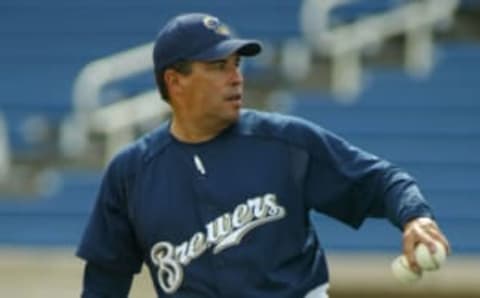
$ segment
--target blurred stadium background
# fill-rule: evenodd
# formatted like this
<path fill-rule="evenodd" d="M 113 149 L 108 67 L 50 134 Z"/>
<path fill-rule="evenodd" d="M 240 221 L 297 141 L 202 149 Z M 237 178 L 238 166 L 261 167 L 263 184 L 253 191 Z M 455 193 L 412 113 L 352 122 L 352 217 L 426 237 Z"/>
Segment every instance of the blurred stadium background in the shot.
<path fill-rule="evenodd" d="M 168 110 L 155 92 L 150 58 L 151 44 L 157 31 L 167 19 L 181 12 L 200 11 L 214 14 L 226 20 L 241 37 L 261 39 L 265 44 L 263 55 L 244 63 L 248 106 L 301 116 L 327 127 L 360 146 L 403 166 L 416 177 L 437 212 L 437 217 L 451 241 L 454 253 L 442 271 L 428 275 L 415 287 L 405 287 L 395 281 L 389 270 L 390 261 L 400 252 L 401 233 L 383 222 L 369 219 L 360 231 L 354 231 L 322 216 L 312 215 L 330 259 L 333 297 L 480 297 L 480 35 L 480 1 L 432 0 L 243 0 L 239 1 L 117 0 L 60 1 L 0 0 L 0 297 L 78 297 L 80 292 L 82 262 L 74 257 L 74 251 L 90 211 L 105 163 L 120 146 L 153 127 L 168 116 Z M 144 271 L 135 281 L 131 297 L 154 297 L 152 286 Z"/>

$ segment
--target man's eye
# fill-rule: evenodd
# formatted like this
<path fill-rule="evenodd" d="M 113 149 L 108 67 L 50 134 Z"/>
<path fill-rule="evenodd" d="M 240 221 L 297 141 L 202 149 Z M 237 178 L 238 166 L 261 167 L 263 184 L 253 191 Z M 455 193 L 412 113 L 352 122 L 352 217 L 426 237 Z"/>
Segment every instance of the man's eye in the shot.
<path fill-rule="evenodd" d="M 224 61 L 219 61 L 215 63 L 215 67 L 219 69 L 224 69 L 226 65 L 226 62 Z"/>

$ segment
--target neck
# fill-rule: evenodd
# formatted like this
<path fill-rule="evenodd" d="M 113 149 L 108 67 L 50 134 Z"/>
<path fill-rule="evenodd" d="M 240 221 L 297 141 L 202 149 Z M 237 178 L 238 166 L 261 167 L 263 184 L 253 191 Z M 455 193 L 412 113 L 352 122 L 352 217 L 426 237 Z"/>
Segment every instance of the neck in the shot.
<path fill-rule="evenodd" d="M 183 142 L 190 143 L 197 143 L 204 142 L 210 140 L 214 138 L 230 125 L 229 123 L 212 123 L 215 121 L 194 121 L 190 119 L 183 119 L 177 115 L 173 115 L 170 131 L 177 139 Z"/>

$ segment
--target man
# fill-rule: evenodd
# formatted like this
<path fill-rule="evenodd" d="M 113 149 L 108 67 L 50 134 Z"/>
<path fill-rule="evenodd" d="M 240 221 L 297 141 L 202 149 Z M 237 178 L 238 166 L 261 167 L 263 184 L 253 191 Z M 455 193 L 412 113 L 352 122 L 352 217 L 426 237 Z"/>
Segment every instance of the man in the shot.
<path fill-rule="evenodd" d="M 159 297 L 211 297 L 312 298 L 327 297 L 328 274 L 325 256 L 308 218 L 309 210 L 322 212 L 356 228 L 368 217 L 385 217 L 403 231 L 403 249 L 413 269 L 419 271 L 413 256 L 415 244 L 426 243 L 433 252 L 435 239 L 448 248 L 448 243 L 435 222 L 431 211 L 412 178 L 389 163 L 355 147 L 323 128 L 297 118 L 241 109 L 243 98 L 243 78 L 238 66 L 241 56 L 254 56 L 262 50 L 258 41 L 233 38 L 226 27 L 215 17 L 203 14 L 186 14 L 174 18 L 159 32 L 153 55 L 157 82 L 162 96 L 172 107 L 172 119 L 119 153 L 110 164 L 103 179 L 96 205 L 77 254 L 86 260 L 83 297 L 127 297 L 133 275 L 139 271 L 143 262 L 147 264 Z"/>

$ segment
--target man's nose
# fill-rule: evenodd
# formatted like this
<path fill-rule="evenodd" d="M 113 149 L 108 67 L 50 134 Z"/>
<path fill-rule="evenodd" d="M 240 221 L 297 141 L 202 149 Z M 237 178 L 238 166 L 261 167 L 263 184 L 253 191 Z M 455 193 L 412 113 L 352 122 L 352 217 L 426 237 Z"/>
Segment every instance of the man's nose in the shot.
<path fill-rule="evenodd" d="M 234 85 L 239 85 L 243 83 L 243 75 L 239 67 L 237 66 L 235 67 L 234 67 L 231 73 L 231 83 Z"/>

